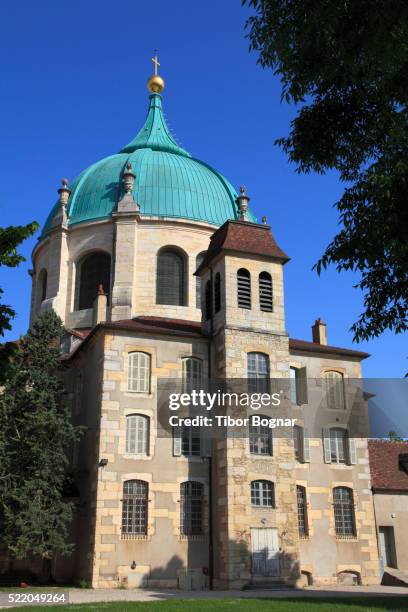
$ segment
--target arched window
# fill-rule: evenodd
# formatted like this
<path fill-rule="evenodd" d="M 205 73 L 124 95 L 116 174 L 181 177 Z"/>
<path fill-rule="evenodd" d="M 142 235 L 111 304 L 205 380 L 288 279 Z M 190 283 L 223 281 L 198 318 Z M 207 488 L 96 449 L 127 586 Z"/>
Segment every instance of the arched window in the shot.
<path fill-rule="evenodd" d="M 327 407 L 331 409 L 335 409 L 339 410 L 345 408 L 344 387 L 344 380 L 343 376 L 340 372 L 334 371 L 327 371 L 323 374 L 326 399 Z"/>
<path fill-rule="evenodd" d="M 331 463 L 347 463 L 347 449 L 348 437 L 346 429 L 338 428 L 330 428 L 330 443 L 331 459 Z"/>
<path fill-rule="evenodd" d="M 201 309 L 201 278 L 200 276 L 196 276 L 196 307 Z M 201 252 L 203 253 L 198 254 L 196 258 L 196 270 L 197 270 L 203 261 L 205 256 L 205 252 Z"/>
<path fill-rule="evenodd" d="M 156 299 L 156 304 L 184 306 L 186 303 L 186 272 L 185 258 L 177 251 L 170 249 L 163 249 L 158 253 L 157 260 Z"/>
<path fill-rule="evenodd" d="M 340 538 L 348 538 L 356 536 L 356 531 L 354 507 L 353 492 L 349 487 L 335 487 L 333 490 L 333 497 L 334 511 L 336 536 Z"/>
<path fill-rule="evenodd" d="M 202 385 L 202 363 L 201 359 L 191 357 L 183 359 L 182 363 L 183 369 L 183 385 L 185 392 L 189 392 L 192 390 L 200 390 Z"/>
<path fill-rule="evenodd" d="M 238 307 L 246 309 L 251 309 L 251 283 L 250 272 L 244 268 L 240 268 L 237 273 L 237 295 Z"/>
<path fill-rule="evenodd" d="M 76 290 L 77 304 L 77 309 L 80 310 L 92 308 L 97 295 L 99 286 L 102 285 L 105 293 L 108 295 L 108 302 L 110 291 L 110 274 L 111 258 L 108 253 L 100 252 L 95 252 L 87 256 L 80 261 L 77 270 Z"/>
<path fill-rule="evenodd" d="M 215 276 L 214 287 L 214 299 L 215 313 L 219 312 L 221 309 L 221 276 L 219 272 L 217 272 Z"/>
<path fill-rule="evenodd" d="M 205 320 L 209 320 L 211 318 L 212 314 L 212 289 L 211 282 L 209 279 L 206 283 L 205 288 Z"/>
<path fill-rule="evenodd" d="M 272 508 L 275 508 L 275 500 L 274 483 L 270 481 L 264 480 L 256 480 L 251 482 L 251 504 L 254 506 L 264 506 Z"/>
<path fill-rule="evenodd" d="M 149 429 L 149 419 L 147 416 L 136 414 L 126 416 L 126 453 L 142 455 L 148 455 Z"/>
<path fill-rule="evenodd" d="M 308 536 L 308 528 L 307 505 L 306 490 L 304 486 L 296 486 L 297 498 L 298 524 L 299 536 L 304 538 Z"/>
<path fill-rule="evenodd" d="M 180 531 L 182 535 L 199 535 L 203 533 L 203 494 L 204 488 L 202 483 L 194 481 L 188 481 L 180 484 Z"/>
<path fill-rule="evenodd" d="M 272 312 L 273 308 L 272 278 L 268 272 L 261 272 L 259 275 L 259 296 L 260 310 L 267 312 Z"/>
<path fill-rule="evenodd" d="M 39 290 L 39 295 L 40 299 L 39 302 L 40 304 L 46 299 L 47 295 L 47 271 L 43 268 L 40 273 L 38 278 Z"/>
<path fill-rule="evenodd" d="M 128 357 L 128 391 L 150 393 L 150 355 L 142 352 L 131 352 Z"/>
<path fill-rule="evenodd" d="M 131 535 L 147 535 L 147 521 L 148 483 L 141 480 L 128 480 L 123 483 L 122 518 L 122 533 L 125 537 Z"/>
<path fill-rule="evenodd" d="M 252 352 L 247 354 L 247 366 L 248 388 L 250 392 L 268 392 L 269 388 L 269 358 L 266 354 L 258 352 Z"/>
<path fill-rule="evenodd" d="M 249 432 L 249 436 L 250 454 L 261 455 L 273 455 L 272 438 L 272 432 L 270 427 L 261 425 L 253 425 L 253 419 L 250 419 Z M 262 418 L 263 418 L 263 415 L 258 415 Z"/>

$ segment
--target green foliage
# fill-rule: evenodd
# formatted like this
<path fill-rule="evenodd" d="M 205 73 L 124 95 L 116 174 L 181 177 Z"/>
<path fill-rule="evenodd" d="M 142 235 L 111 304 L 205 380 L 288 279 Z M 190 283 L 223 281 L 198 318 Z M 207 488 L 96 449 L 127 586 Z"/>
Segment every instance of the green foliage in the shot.
<path fill-rule="evenodd" d="M 70 412 L 64 402 L 59 345 L 59 339 L 64 332 L 61 321 L 54 311 L 46 311 L 38 317 L 29 331 L 15 346 L 6 367 L 0 401 L 0 530 L 3 540 L 11 554 L 20 559 L 29 555 L 38 555 L 48 560 L 58 551 L 63 554 L 71 552 L 71 546 L 67 543 L 68 527 L 73 515 L 73 504 L 63 498 L 68 461 L 67 451 L 71 443 L 78 438 L 78 429 L 71 424 Z"/>
<path fill-rule="evenodd" d="M 300 172 L 338 170 L 341 180 L 347 184 L 343 196 L 336 204 L 340 217 L 341 228 L 315 267 L 319 273 L 331 263 L 339 270 L 352 270 L 359 273 L 360 279 L 356 286 L 363 290 L 365 310 L 352 328 L 356 342 L 376 336 L 388 328 L 398 333 L 407 330 L 408 280 L 408 5 L 404 0 L 363 0 L 338 2 L 334 0 L 243 0 L 254 12 L 246 22 L 252 50 L 259 51 L 259 64 L 272 69 L 282 80 L 282 99 L 298 105 L 297 117 L 292 121 L 290 135 L 277 141 Z"/>
<path fill-rule="evenodd" d="M 39 226 L 35 221 L 25 226 L 10 226 L 6 228 L 0 228 L 0 266 L 15 267 L 26 259 L 18 253 L 17 248 L 23 241 L 34 233 Z M 9 306 L 4 304 L 0 304 L 0 335 L 4 335 L 4 331 L 11 329 L 10 321 L 15 315 L 15 311 Z M 0 287 L 0 300 L 3 293 L 3 291 Z"/>
<path fill-rule="evenodd" d="M 402 442 L 404 441 L 403 438 L 399 436 L 396 432 L 392 430 L 392 431 L 389 432 L 389 437 L 390 441 L 395 442 Z"/>

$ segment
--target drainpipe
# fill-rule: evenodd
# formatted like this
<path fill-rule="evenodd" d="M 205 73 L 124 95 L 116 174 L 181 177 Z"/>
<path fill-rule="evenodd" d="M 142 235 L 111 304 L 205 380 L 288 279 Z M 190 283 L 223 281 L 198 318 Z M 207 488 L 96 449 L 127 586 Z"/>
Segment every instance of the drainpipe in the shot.
<path fill-rule="evenodd" d="M 213 502 L 212 479 L 212 457 L 208 456 L 208 465 L 209 473 L 208 471 L 209 493 L 209 587 L 213 591 L 214 564 L 213 527 Z M 210 335 L 208 345 L 208 378 L 211 382 L 212 370 L 212 357 L 211 353 L 214 330 L 213 285 L 213 269 L 209 267 L 210 272 L 211 292 L 211 308 L 210 331 Z"/>

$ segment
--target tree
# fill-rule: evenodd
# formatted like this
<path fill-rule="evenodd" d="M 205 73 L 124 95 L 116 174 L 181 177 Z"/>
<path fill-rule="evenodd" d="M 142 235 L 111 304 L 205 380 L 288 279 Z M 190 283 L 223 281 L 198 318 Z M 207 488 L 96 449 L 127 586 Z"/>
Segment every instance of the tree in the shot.
<path fill-rule="evenodd" d="M 398 333 L 407 330 L 408 280 L 408 4 L 403 0 L 257 0 L 243 0 L 253 11 L 246 24 L 252 50 L 259 52 L 259 64 L 272 69 L 282 80 L 282 99 L 296 104 L 299 108 L 296 118 L 292 121 L 290 135 L 276 140 L 299 171 L 323 173 L 334 168 L 346 185 L 343 195 L 336 205 L 340 218 L 340 230 L 315 266 L 319 275 L 330 263 L 336 265 L 338 271 L 353 270 L 360 274 L 356 287 L 363 289 L 364 311 L 352 327 L 355 342 L 377 336 L 388 328 Z"/>
<path fill-rule="evenodd" d="M 0 397 L 0 416 L 1 420 L 0 437 L 0 527 L 1 537 L 11 555 L 17 558 L 40 555 L 49 569 L 55 553 L 70 554 L 72 547 L 68 540 L 68 528 L 73 516 L 73 503 L 64 499 L 68 465 L 67 452 L 74 441 L 78 439 L 79 431 L 71 422 L 70 412 L 65 403 L 61 374 L 62 367 L 58 340 L 63 332 L 62 322 L 52 309 L 41 314 L 27 334 L 15 345 L 7 365 Z"/>
<path fill-rule="evenodd" d="M 0 228 L 0 266 L 15 267 L 26 259 L 18 253 L 17 248 L 23 241 L 34 233 L 38 227 L 36 221 L 24 226 L 11 226 L 4 228 Z M 10 306 L 4 304 L 0 304 L 0 335 L 3 336 L 5 330 L 11 330 L 10 320 L 17 314 Z M 0 287 L 0 300 L 3 293 L 3 291 Z"/>

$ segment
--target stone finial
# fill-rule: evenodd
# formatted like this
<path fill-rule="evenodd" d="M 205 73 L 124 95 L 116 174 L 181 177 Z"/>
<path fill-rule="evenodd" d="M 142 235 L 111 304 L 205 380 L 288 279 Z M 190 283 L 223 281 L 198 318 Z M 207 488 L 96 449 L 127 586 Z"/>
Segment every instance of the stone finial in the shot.
<path fill-rule="evenodd" d="M 267 218 L 268 217 L 264 216 L 262 218 L 262 223 L 263 225 L 267 225 Z"/>
<path fill-rule="evenodd" d="M 312 327 L 312 336 L 313 342 L 319 344 L 323 345 L 327 345 L 327 334 L 326 325 L 319 316 Z"/>
<path fill-rule="evenodd" d="M 246 187 L 241 185 L 240 190 L 240 194 L 237 198 L 236 201 L 238 206 L 238 210 L 239 218 L 244 221 L 248 220 L 248 215 L 247 217 L 248 210 L 248 206 L 250 198 L 247 194 L 246 191 Z"/>
<path fill-rule="evenodd" d="M 68 179 L 63 178 L 61 182 L 62 182 L 62 187 L 58 189 L 59 197 L 60 195 L 60 200 L 59 200 L 62 206 L 66 207 L 68 203 L 69 197 L 71 193 L 71 189 L 68 186 Z"/>
<path fill-rule="evenodd" d="M 132 193 L 136 176 L 132 169 L 132 164 L 128 161 L 126 165 L 126 169 L 123 171 L 122 176 L 122 181 L 125 192 L 126 195 L 130 195 Z"/>

